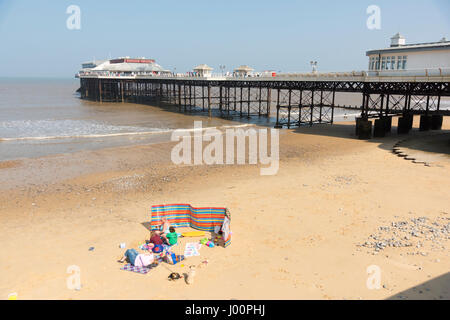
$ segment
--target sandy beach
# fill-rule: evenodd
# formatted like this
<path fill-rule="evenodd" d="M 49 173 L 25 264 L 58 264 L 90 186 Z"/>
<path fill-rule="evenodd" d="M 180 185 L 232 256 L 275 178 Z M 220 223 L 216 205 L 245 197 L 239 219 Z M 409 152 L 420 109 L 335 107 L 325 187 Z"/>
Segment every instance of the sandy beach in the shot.
<path fill-rule="evenodd" d="M 446 117 L 442 131 L 399 136 L 393 131 L 388 137 L 366 141 L 354 139 L 354 123 L 338 123 L 332 126 L 318 126 L 280 131 L 280 168 L 275 176 L 261 176 L 257 165 L 176 166 L 169 161 L 173 142 L 61 154 L 38 158 L 0 162 L 0 238 L 2 257 L 0 261 L 0 300 L 16 291 L 19 299 L 357 299 L 450 299 L 450 254 L 448 233 L 434 238 L 427 238 L 420 224 L 442 228 L 450 222 L 450 159 L 449 145 L 444 143 L 423 151 L 420 138 L 434 134 L 449 134 L 450 122 Z M 147 224 L 152 204 L 188 203 L 194 206 L 218 206 L 230 208 L 232 216 L 233 243 L 227 248 L 202 248 L 200 257 L 188 258 L 183 266 L 159 266 L 146 275 L 121 271 L 117 260 L 125 252 L 118 245 L 124 241 L 128 248 L 135 248 L 148 237 Z M 373 247 L 374 237 L 404 237 L 397 227 L 399 222 L 407 222 L 407 226 L 417 229 L 418 235 L 403 240 L 411 246 L 389 246 L 377 250 Z M 188 286 L 183 281 L 173 282 L 166 281 L 171 269 L 181 273 L 187 271 L 187 266 L 201 262 L 207 257 L 210 265 L 197 271 L 195 284 Z M 394 145 L 404 139 L 416 139 L 403 147 L 415 151 L 415 158 L 424 158 L 428 166 L 403 159 L 392 152 Z M 67 289 L 68 266 L 80 266 L 82 287 L 79 291 Z M 378 266 L 381 273 L 381 288 L 368 289 L 368 266 Z"/>

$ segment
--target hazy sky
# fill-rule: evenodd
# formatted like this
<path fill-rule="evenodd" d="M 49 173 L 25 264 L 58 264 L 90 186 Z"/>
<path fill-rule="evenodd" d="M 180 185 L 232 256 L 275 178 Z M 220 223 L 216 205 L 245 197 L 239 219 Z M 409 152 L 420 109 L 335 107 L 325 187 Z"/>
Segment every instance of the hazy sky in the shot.
<path fill-rule="evenodd" d="M 258 70 L 273 70 L 287 72 L 311 70 L 309 61 L 317 59 L 319 71 L 346 71 L 367 69 L 366 50 L 389 46 L 391 36 L 400 31 L 406 38 L 407 43 L 437 41 L 444 36 L 450 38 L 450 0 L 344 0 L 340 1 L 248 0 L 186 0 L 174 1 L 132 0 L 124 1 L 88 0 L 0 0 L 0 76 L 65 77 L 72 77 L 80 69 L 80 63 L 88 60 L 122 56 L 143 56 L 154 59 L 165 68 L 179 72 L 184 72 L 201 63 L 210 64 L 218 73 L 220 65 L 225 65 L 228 70 L 242 64 L 247 64 Z M 70 30 L 66 27 L 67 7 L 72 4 L 81 7 L 81 30 Z M 365 24 L 369 15 L 365 12 L 369 5 L 378 5 L 381 10 L 381 30 L 369 30 Z"/>

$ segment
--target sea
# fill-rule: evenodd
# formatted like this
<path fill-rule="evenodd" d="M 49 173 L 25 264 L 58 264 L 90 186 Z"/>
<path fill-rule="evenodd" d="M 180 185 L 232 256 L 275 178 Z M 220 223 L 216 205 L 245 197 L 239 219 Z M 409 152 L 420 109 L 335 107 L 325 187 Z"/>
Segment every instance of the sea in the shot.
<path fill-rule="evenodd" d="M 194 121 L 201 121 L 204 128 L 216 127 L 243 126 L 251 125 L 240 121 L 235 121 L 214 117 L 210 118 L 206 115 L 196 114 L 185 115 L 177 112 L 175 108 L 127 103 L 102 103 L 82 100 L 76 91 L 80 87 L 78 79 L 12 79 L 0 78 L 0 161 L 28 158 L 36 158 L 50 155 L 131 145 L 142 145 L 169 141 L 173 130 L 180 129 L 193 130 Z"/>

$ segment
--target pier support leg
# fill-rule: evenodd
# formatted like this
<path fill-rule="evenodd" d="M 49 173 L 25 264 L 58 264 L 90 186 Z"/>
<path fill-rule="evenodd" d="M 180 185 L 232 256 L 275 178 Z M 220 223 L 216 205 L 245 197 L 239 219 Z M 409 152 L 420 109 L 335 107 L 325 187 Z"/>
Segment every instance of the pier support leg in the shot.
<path fill-rule="evenodd" d="M 120 82 L 121 92 L 121 100 L 123 104 L 124 102 L 124 85 L 123 81 Z"/>
<path fill-rule="evenodd" d="M 241 87 L 240 90 L 240 116 L 241 118 L 243 114 L 242 111 L 242 105 L 243 101 L 242 103 L 243 95 L 243 87 Z"/>
<path fill-rule="evenodd" d="M 436 115 L 432 115 L 431 124 L 431 130 L 441 130 L 443 121 L 443 115 L 442 115 L 434 114 Z"/>
<path fill-rule="evenodd" d="M 259 91 L 258 102 L 259 102 L 258 109 L 258 114 L 259 118 L 261 116 L 261 112 L 262 98 L 262 87 L 259 87 Z"/>
<path fill-rule="evenodd" d="M 332 96 L 331 113 L 331 124 L 333 124 L 334 120 L 334 115 L 335 99 L 335 94 L 336 92 L 334 88 L 333 91 Z"/>
<path fill-rule="evenodd" d="M 226 104 L 227 114 L 229 117 L 230 111 L 230 87 L 227 87 L 226 92 Z"/>
<path fill-rule="evenodd" d="M 224 86 L 220 85 L 219 90 L 219 110 L 222 115 L 223 107 L 223 87 Z"/>
<path fill-rule="evenodd" d="M 202 110 L 204 113 L 205 109 L 205 94 L 204 90 L 205 86 L 202 86 Z"/>
<path fill-rule="evenodd" d="M 420 123 L 419 130 L 422 131 L 427 131 L 431 129 L 432 120 L 432 116 L 430 115 L 425 114 L 420 116 Z"/>
<path fill-rule="evenodd" d="M 356 117 L 355 122 L 356 120 L 355 131 L 355 135 L 358 136 L 359 134 L 359 122 L 360 122 L 362 118 L 360 117 Z"/>
<path fill-rule="evenodd" d="M 282 127 L 282 126 L 279 121 L 280 105 L 280 89 L 277 89 L 277 103 L 276 107 L 277 111 L 276 122 L 275 128 L 281 129 Z"/>
<path fill-rule="evenodd" d="M 370 120 L 366 120 L 362 118 L 359 118 L 359 121 L 357 121 L 357 126 L 358 138 L 364 140 L 371 139 L 372 133 L 372 123 Z"/>
<path fill-rule="evenodd" d="M 179 84 L 178 87 L 178 103 L 179 109 L 181 112 L 181 104 L 182 106 L 181 97 L 181 84 Z"/>
<path fill-rule="evenodd" d="M 247 97 L 248 103 L 247 118 L 250 119 L 250 115 L 251 103 L 251 88 L 249 85 L 248 90 L 248 95 Z"/>
<path fill-rule="evenodd" d="M 182 86 L 185 88 L 183 88 L 184 100 L 184 111 L 186 114 L 187 108 L 187 98 L 188 98 L 186 90 L 186 85 Z"/>
<path fill-rule="evenodd" d="M 233 102 L 233 111 L 236 112 L 237 106 L 237 88 L 235 85 L 234 89 Z"/>
<path fill-rule="evenodd" d="M 101 104 L 102 100 L 102 81 L 100 80 L 98 81 L 99 85 L 99 101 Z"/>
<path fill-rule="evenodd" d="M 392 116 L 385 116 L 380 119 L 384 119 L 385 123 L 384 126 L 385 124 L 385 131 L 386 133 L 390 133 L 392 128 Z"/>
<path fill-rule="evenodd" d="M 275 107 L 277 108 L 277 112 L 276 121 L 275 128 L 280 129 L 282 128 L 282 126 L 279 122 L 279 118 L 280 106 L 278 105 Z"/>
<path fill-rule="evenodd" d="M 211 88 L 212 87 L 208 86 L 207 95 L 208 93 L 208 114 L 210 118 L 212 116 L 211 105 Z"/>
<path fill-rule="evenodd" d="M 411 130 L 412 126 L 413 116 L 410 114 L 406 114 L 401 117 L 398 118 L 398 122 L 397 131 L 398 134 L 406 134 Z"/>
<path fill-rule="evenodd" d="M 386 133 L 386 120 L 383 118 L 379 118 L 381 119 L 376 119 L 374 125 L 374 131 L 373 136 L 376 137 L 384 137 Z"/>

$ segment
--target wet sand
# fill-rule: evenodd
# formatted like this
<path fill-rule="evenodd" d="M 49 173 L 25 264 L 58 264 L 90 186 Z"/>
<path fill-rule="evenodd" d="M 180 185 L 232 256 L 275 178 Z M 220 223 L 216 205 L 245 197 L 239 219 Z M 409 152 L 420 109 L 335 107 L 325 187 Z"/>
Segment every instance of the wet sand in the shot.
<path fill-rule="evenodd" d="M 276 176 L 260 176 L 259 166 L 177 166 L 170 163 L 170 153 L 174 143 L 162 143 L 88 151 L 0 163 L 0 225 L 1 261 L 0 299 L 6 299 L 11 292 L 18 292 L 18 299 L 376 299 L 397 298 L 450 299 L 449 278 L 450 253 L 448 239 L 440 239 L 440 248 L 423 239 L 422 247 L 388 247 L 378 252 L 361 245 L 382 226 L 421 217 L 450 221 L 450 162 L 445 157 L 429 155 L 429 167 L 407 161 L 390 152 L 395 143 L 404 138 L 393 133 L 387 138 L 362 141 L 353 138 L 353 124 L 339 123 L 333 126 L 318 126 L 283 131 L 280 135 L 280 168 Z M 118 244 L 125 241 L 128 247 L 135 247 L 149 237 L 145 224 L 149 219 L 151 204 L 189 203 L 195 206 L 224 206 L 230 209 L 232 216 L 233 242 L 229 248 L 201 248 L 201 256 L 185 260 L 184 266 L 167 266 L 172 270 L 182 273 L 187 271 L 187 266 L 208 259 L 210 265 L 198 270 L 194 285 L 167 281 L 169 270 L 163 264 L 145 275 L 121 271 L 117 260 L 123 253 Z M 80 266 L 82 287 L 80 291 L 67 289 L 67 268 L 72 265 Z M 380 266 L 382 288 L 370 290 L 367 286 L 367 268 L 372 265 Z M 450 130 L 450 121 L 445 119 L 444 130 Z"/>

